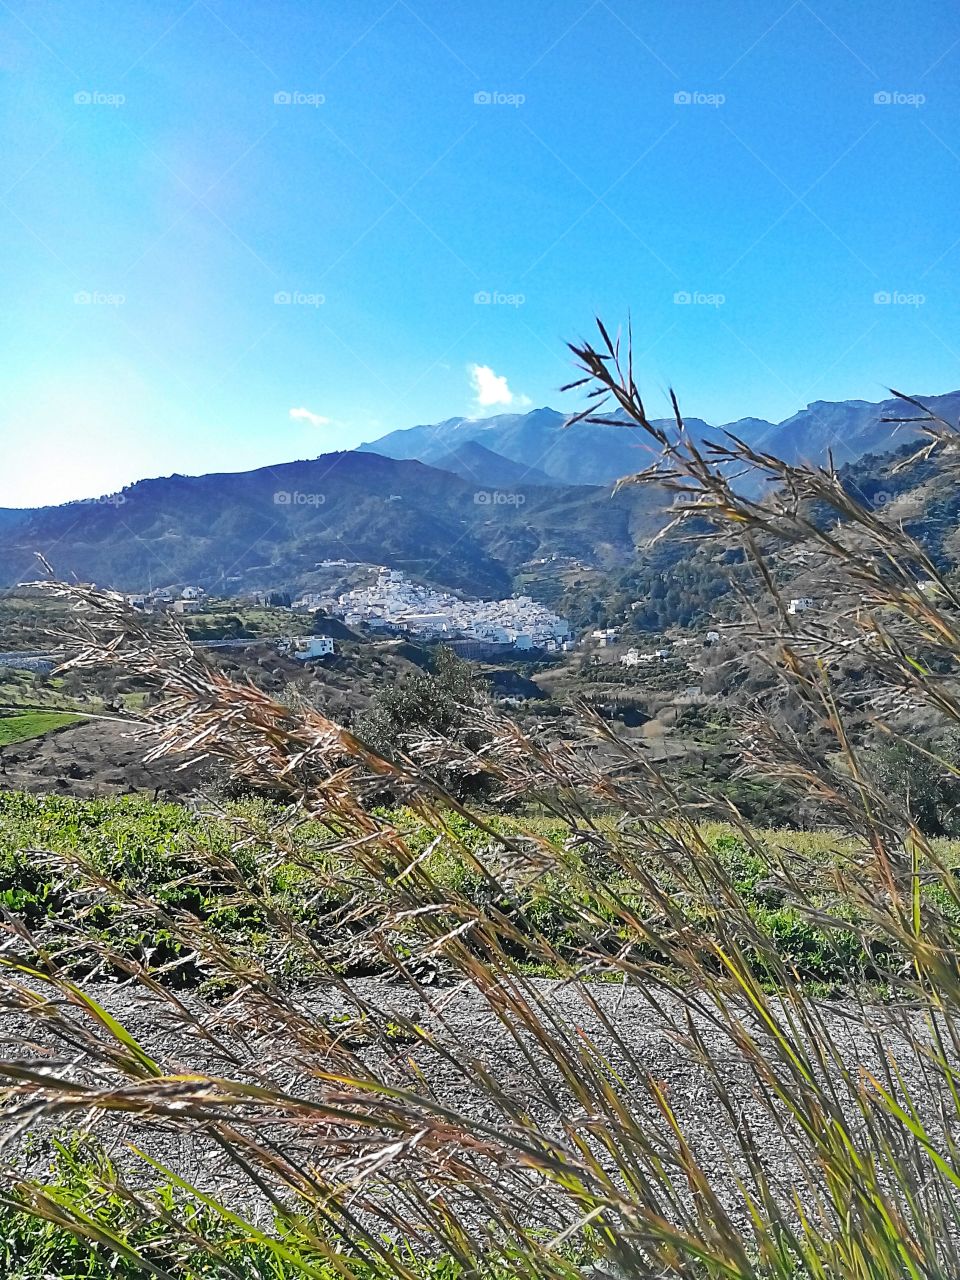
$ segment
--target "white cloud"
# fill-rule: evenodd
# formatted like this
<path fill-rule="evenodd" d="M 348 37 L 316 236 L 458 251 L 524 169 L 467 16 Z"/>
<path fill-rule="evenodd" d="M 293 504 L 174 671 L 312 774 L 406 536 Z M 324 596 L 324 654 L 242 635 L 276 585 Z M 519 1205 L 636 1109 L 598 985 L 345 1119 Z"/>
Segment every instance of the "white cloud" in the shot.
<path fill-rule="evenodd" d="M 505 376 L 496 374 L 491 367 L 478 364 L 470 364 L 468 369 L 477 405 L 481 407 L 503 406 L 526 407 L 531 403 L 527 397 L 511 391 Z"/>
<path fill-rule="evenodd" d="M 330 425 L 332 420 L 322 415 L 317 414 L 303 407 L 289 409 L 289 416 L 291 420 L 305 422 L 315 427 Z"/>

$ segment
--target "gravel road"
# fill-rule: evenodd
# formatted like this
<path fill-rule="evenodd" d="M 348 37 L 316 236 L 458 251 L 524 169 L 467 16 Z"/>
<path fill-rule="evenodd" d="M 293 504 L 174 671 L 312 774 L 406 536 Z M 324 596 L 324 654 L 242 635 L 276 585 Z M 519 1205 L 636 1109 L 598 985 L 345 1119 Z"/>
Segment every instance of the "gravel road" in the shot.
<path fill-rule="evenodd" d="M 348 996 L 332 987 L 298 995 L 294 1002 L 305 1026 L 330 1023 L 356 1012 L 351 1000 L 413 1020 L 436 1036 L 436 1044 L 359 1045 L 354 1051 L 383 1079 L 433 1096 L 450 1108 L 499 1125 L 504 1118 L 477 1082 L 479 1068 L 490 1068 L 517 1110 L 548 1133 L 559 1131 L 557 1113 L 574 1106 L 557 1072 L 545 1068 L 523 1034 L 514 1035 L 474 988 L 463 986 L 415 990 L 378 979 L 351 981 Z M 613 1036 L 578 990 L 554 981 L 532 980 L 527 987 L 578 1044 L 588 1037 L 623 1078 L 619 1090 L 652 1117 L 656 1114 L 645 1083 L 647 1073 L 662 1084 L 691 1145 L 735 1216 L 742 1216 L 733 1178 L 744 1166 L 735 1159 L 736 1139 L 717 1085 L 678 1034 L 685 1013 L 679 1000 L 661 997 L 659 1010 L 637 989 L 597 982 L 589 987 L 589 997 L 615 1025 Z M 331 1063 L 319 1040 L 270 1027 L 255 1007 L 231 1005 L 215 1008 L 190 995 L 177 997 L 178 1005 L 158 995 L 118 985 L 97 985 L 86 989 L 131 1032 L 168 1073 L 198 1071 L 282 1086 L 318 1098 L 327 1086 L 315 1074 Z M 137 1164 L 125 1151 L 132 1140 L 177 1173 L 250 1210 L 250 1188 L 210 1137 L 201 1132 L 186 1136 L 136 1117 L 97 1112 L 89 1125 L 128 1171 Z M 83 1038 L 91 1031 L 102 1042 L 107 1034 L 74 1006 L 62 1024 L 51 1006 L 45 1018 L 28 1017 L 11 994 L 0 990 L 0 1060 L 43 1063 L 60 1074 L 108 1085 L 117 1077 L 96 1067 Z M 742 1056 L 707 1015 L 694 1019 L 702 1041 L 719 1068 L 722 1085 L 736 1101 L 736 1124 L 748 1127 L 772 1182 L 787 1192 L 810 1166 L 801 1147 L 793 1152 L 770 1110 L 759 1098 L 756 1080 Z M 882 1073 L 882 1054 L 893 1053 L 909 1089 L 933 1102 L 905 1033 L 912 1015 L 864 1011 L 824 1005 L 822 1015 L 844 1067 Z M 76 1127 L 77 1117 L 34 1115 L 25 1126 L 41 1137 L 23 1148 L 20 1129 L 7 1128 L 6 1158 L 19 1146 L 19 1159 L 35 1167 L 46 1159 L 50 1133 Z M 475 1064 L 464 1072 L 447 1059 L 441 1048 L 451 1048 Z M 531 1213 L 548 1216 L 531 1181 L 529 1186 Z M 305 1160 L 316 1154 L 301 1133 L 296 1142 Z"/>

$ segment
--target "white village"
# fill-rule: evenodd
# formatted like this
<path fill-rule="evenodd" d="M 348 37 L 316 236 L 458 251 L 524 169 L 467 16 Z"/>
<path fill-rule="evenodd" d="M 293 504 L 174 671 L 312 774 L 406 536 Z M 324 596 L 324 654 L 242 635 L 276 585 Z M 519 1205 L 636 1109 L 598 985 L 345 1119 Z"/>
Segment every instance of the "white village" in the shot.
<path fill-rule="evenodd" d="M 423 638 L 458 637 L 483 643 L 508 646 L 521 650 L 534 648 L 552 651 L 573 648 L 569 622 L 528 596 L 522 595 L 500 600 L 467 599 L 447 591 L 437 590 L 409 580 L 401 570 L 378 566 L 376 579 L 372 583 L 349 590 L 335 597 L 317 593 L 304 595 L 293 604 L 295 608 L 320 609 L 341 618 L 348 627 L 362 625 Z"/>

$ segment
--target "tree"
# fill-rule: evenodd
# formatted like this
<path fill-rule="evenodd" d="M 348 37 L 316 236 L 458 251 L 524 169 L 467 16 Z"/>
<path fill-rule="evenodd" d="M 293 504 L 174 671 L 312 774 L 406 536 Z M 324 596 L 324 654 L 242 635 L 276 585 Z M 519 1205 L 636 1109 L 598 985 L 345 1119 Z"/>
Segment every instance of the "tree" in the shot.
<path fill-rule="evenodd" d="M 956 835 L 960 827 L 960 779 L 952 770 L 960 756 L 960 743 L 951 738 L 940 745 L 933 755 L 922 752 L 906 741 L 895 741 L 876 750 L 872 773 L 875 785 L 882 794 L 898 802 L 915 821 L 924 834 L 937 836 Z"/>
<path fill-rule="evenodd" d="M 431 734 L 447 737 L 457 736 L 467 723 L 469 708 L 479 705 L 481 694 L 470 663 L 459 658 L 447 646 L 440 646 L 435 654 L 431 671 L 416 671 L 404 677 L 375 696 L 369 709 L 358 718 L 355 728 L 357 735 L 382 757 L 390 759 L 401 753 L 410 737 Z M 453 777 L 446 769 L 437 771 L 438 781 L 458 792 L 478 792 L 477 781 Z M 465 734 L 465 744 L 474 750 L 481 745 L 482 736 L 475 731 Z"/>
<path fill-rule="evenodd" d="M 358 719 L 357 734 L 372 747 L 389 758 L 401 746 L 405 735 L 424 730 L 445 736 L 455 731 L 464 722 L 464 708 L 478 704 L 479 694 L 470 663 L 458 658 L 448 647 L 440 646 L 434 658 L 432 671 L 415 671 L 376 695 L 369 710 Z"/>

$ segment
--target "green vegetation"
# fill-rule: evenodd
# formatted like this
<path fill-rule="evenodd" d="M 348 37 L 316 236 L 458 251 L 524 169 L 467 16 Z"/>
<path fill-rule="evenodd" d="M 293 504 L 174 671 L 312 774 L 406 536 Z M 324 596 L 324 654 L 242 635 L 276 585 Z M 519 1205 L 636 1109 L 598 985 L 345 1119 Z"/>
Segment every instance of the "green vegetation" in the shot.
<path fill-rule="evenodd" d="M 42 736 L 48 733 L 79 723 L 83 717 L 72 713 L 40 711 L 6 712 L 0 711 L 0 747 Z"/>
<path fill-rule="evenodd" d="M 719 547 L 669 537 L 643 552 L 637 563 L 601 577 L 588 577 L 581 583 L 568 586 L 557 606 L 579 631 L 590 627 L 623 626 L 630 637 L 643 639 L 676 626 L 706 628 L 728 609 L 732 582 L 744 582 L 747 568 L 741 550 Z"/>
<path fill-rule="evenodd" d="M 109 1161 L 89 1145 L 59 1144 L 49 1177 L 39 1187 L 24 1187 L 0 1207 L 0 1272 L 5 1280 L 143 1280 L 149 1276 L 169 1277 L 173 1280 L 221 1280 L 228 1275 L 250 1280 L 292 1280 L 307 1276 L 315 1280 L 343 1280 L 345 1273 L 358 1280 L 377 1280 L 386 1273 L 373 1248 L 365 1255 L 343 1252 L 319 1226 L 312 1233 L 304 1221 L 277 1219 L 270 1230 L 238 1219 L 231 1222 L 215 1205 L 187 1195 L 172 1183 L 162 1183 L 149 1194 L 127 1188 Z M 394 1257 L 417 1280 L 466 1280 L 467 1270 L 452 1258 L 418 1259 L 409 1246 L 392 1245 L 385 1239 L 379 1247 L 387 1257 Z M 491 1264 L 488 1280 L 509 1280 L 507 1265 Z M 82 1224 L 83 1235 L 69 1228 L 70 1219 Z"/>
<path fill-rule="evenodd" d="M 426 733 L 451 734 L 465 723 L 465 709 L 477 706 L 479 690 L 471 664 L 457 658 L 450 649 L 440 646 L 434 654 L 431 671 L 412 671 L 375 695 L 368 711 L 356 721 L 357 734 L 374 749 L 388 757 L 401 750 L 411 737 Z"/>
<path fill-rule="evenodd" d="M 355 956 L 339 915 L 359 891 L 386 906 L 391 896 L 351 861 L 328 852 L 332 832 L 321 822 L 299 823 L 290 834 L 290 855 L 278 861 L 274 844 L 283 809 L 256 799 L 233 803 L 224 817 L 201 816 L 175 804 L 157 804 L 139 796 L 87 801 L 48 795 L 0 793 L 0 904 L 16 912 L 52 955 L 65 946 L 68 968 L 81 974 L 95 965 L 97 948 L 107 948 L 115 964 L 142 962 L 179 987 L 208 983 L 210 973 L 190 959 L 189 934 L 197 926 L 240 954 L 256 957 L 277 979 L 311 983 L 319 969 L 316 950 L 342 943 L 341 972 L 387 970 L 388 963 Z M 630 929 L 617 922 L 617 904 L 639 920 L 650 906 L 650 886 L 616 865 L 622 825 L 612 818 L 596 818 L 590 857 L 564 849 L 567 828 L 563 821 L 487 814 L 484 831 L 454 812 L 442 812 L 432 825 L 409 809 L 384 809 L 379 812 L 402 836 L 438 901 L 454 891 L 479 910 L 490 904 L 490 875 L 502 875 L 514 839 L 542 841 L 556 854 L 557 868 L 498 899 L 505 934 L 533 925 L 557 955 L 547 966 L 513 940 L 509 947 L 519 966 L 536 965 L 536 972 L 559 975 L 589 935 L 598 949 L 613 952 L 630 940 Z M 864 852 L 834 833 L 753 831 L 749 844 L 730 826 L 708 822 L 699 835 L 754 930 L 810 989 L 840 994 L 874 983 L 897 961 L 896 949 L 880 945 L 862 910 L 836 889 L 836 873 Z M 664 859 L 647 861 L 645 873 L 675 899 L 681 919 L 711 933 L 717 926 Z M 606 864 L 609 901 L 603 902 L 590 885 L 596 868 Z M 942 842 L 937 853 L 948 867 L 960 866 L 960 843 Z M 84 876 L 96 876 L 102 888 L 94 900 L 75 893 Z M 655 951 L 639 931 L 633 941 L 651 957 Z M 235 851 L 237 822 L 247 834 L 242 852 Z M 284 929 L 293 923 L 300 937 L 284 946 Z M 759 980 L 767 982 L 766 962 L 756 956 Z M 956 926 L 960 944 L 960 913 L 945 905 Z M 811 908 L 833 923 L 811 923 Z M 802 867 L 803 893 L 796 883 Z"/>

